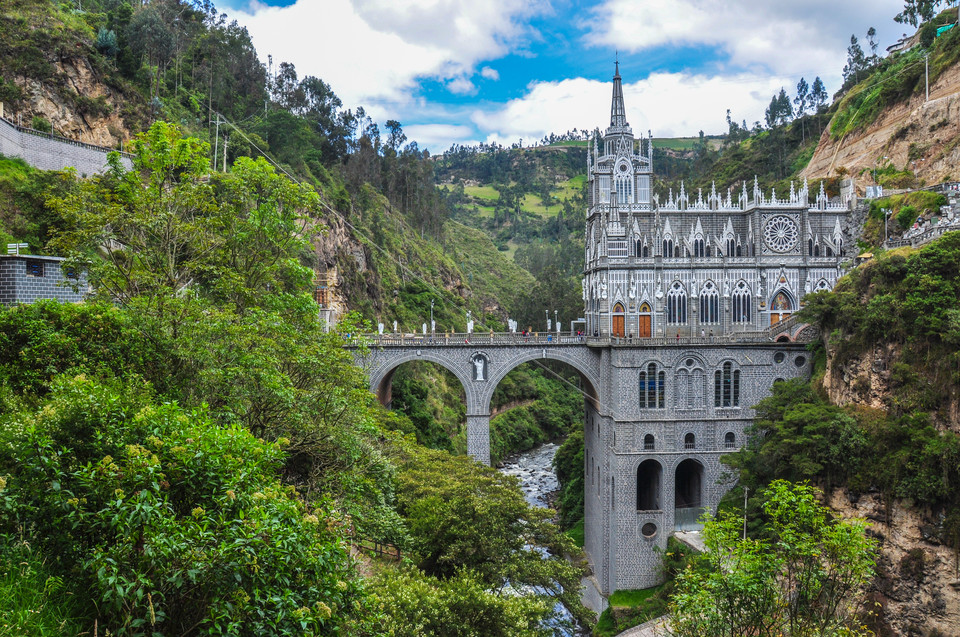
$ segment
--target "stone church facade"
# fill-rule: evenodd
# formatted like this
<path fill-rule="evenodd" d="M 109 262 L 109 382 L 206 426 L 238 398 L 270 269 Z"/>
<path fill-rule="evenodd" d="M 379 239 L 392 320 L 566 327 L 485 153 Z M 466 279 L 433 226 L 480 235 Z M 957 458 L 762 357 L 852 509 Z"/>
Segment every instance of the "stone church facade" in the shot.
<path fill-rule="evenodd" d="M 730 483 L 720 456 L 740 447 L 754 412 L 750 407 L 768 395 L 774 381 L 810 374 L 810 356 L 802 342 L 810 339 L 812 327 L 785 329 L 805 293 L 833 288 L 840 274 L 840 261 L 853 247 L 847 230 L 848 206 L 829 202 L 822 188 L 812 199 L 805 183 L 780 197 L 762 192 L 757 182 L 734 191 L 688 194 L 683 187 L 661 198 L 652 192 L 654 172 L 651 136 L 636 140 L 626 118 L 620 73 L 614 75 L 610 125 L 588 153 L 588 200 L 583 287 L 587 333 L 602 359 L 603 377 L 595 399 L 587 400 L 585 431 L 585 546 L 602 593 L 653 586 L 660 581 L 658 548 L 665 549 L 667 536 L 677 530 L 695 530 L 700 513 L 714 510 Z"/>

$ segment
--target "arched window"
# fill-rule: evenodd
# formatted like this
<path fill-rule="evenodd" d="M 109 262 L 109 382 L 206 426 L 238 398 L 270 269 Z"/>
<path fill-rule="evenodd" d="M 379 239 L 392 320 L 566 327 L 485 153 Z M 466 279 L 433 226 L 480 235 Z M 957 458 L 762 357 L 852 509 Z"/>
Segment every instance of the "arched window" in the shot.
<path fill-rule="evenodd" d="M 643 450 L 655 450 L 655 440 L 653 435 L 648 433 L 644 436 L 643 443 Z"/>
<path fill-rule="evenodd" d="M 728 238 L 726 242 L 726 256 L 731 257 L 735 255 L 736 245 L 735 247 L 735 242 L 733 238 Z"/>
<path fill-rule="evenodd" d="M 706 245 L 705 252 L 705 256 L 707 257 L 711 257 L 712 255 L 712 251 L 711 246 L 708 242 Z"/>
<path fill-rule="evenodd" d="M 642 249 L 642 256 L 646 259 L 649 255 L 649 251 L 648 246 L 644 245 Z"/>
<path fill-rule="evenodd" d="M 675 281 L 668 292 L 667 299 L 667 324 L 687 324 L 687 299 L 685 289 L 679 281 Z"/>
<path fill-rule="evenodd" d="M 808 240 L 808 254 L 813 256 L 814 252 L 814 243 L 812 238 Z"/>
<path fill-rule="evenodd" d="M 705 257 L 705 245 L 703 237 L 697 237 L 694 241 L 694 257 Z"/>
<path fill-rule="evenodd" d="M 692 433 L 687 433 L 684 437 L 684 449 L 696 449 L 695 435 Z"/>
<path fill-rule="evenodd" d="M 740 400 L 740 370 L 734 369 L 732 363 L 726 362 L 722 365 L 722 369 L 715 372 L 715 407 L 738 407 Z"/>
<path fill-rule="evenodd" d="M 814 244 L 813 255 L 814 256 L 820 256 L 820 247 L 818 243 Z"/>
<path fill-rule="evenodd" d="M 742 254 L 742 248 L 741 244 L 738 243 L 736 246 L 736 256 L 741 258 Z"/>
<path fill-rule="evenodd" d="M 727 432 L 724 437 L 724 447 L 727 449 L 732 449 L 736 447 L 735 434 L 732 432 Z"/>
<path fill-rule="evenodd" d="M 674 387 L 675 402 L 677 409 L 701 409 L 704 405 L 705 386 L 703 369 L 699 367 L 698 362 L 692 358 L 687 358 L 685 362 L 677 368 Z"/>
<path fill-rule="evenodd" d="M 834 256 L 833 251 L 829 246 L 825 246 L 825 256 L 830 257 Z"/>
<path fill-rule="evenodd" d="M 681 254 L 680 244 L 676 244 L 674 248 L 674 257 L 676 258 L 680 258 Z"/>
<path fill-rule="evenodd" d="M 732 306 L 733 314 L 732 321 L 735 323 L 748 323 L 752 321 L 751 308 L 751 298 L 750 290 L 742 280 L 736 286 L 732 298 Z"/>
<path fill-rule="evenodd" d="M 674 244 L 672 238 L 667 238 L 663 240 L 663 256 L 668 258 L 673 256 L 674 250 Z"/>
<path fill-rule="evenodd" d="M 632 174 L 625 174 L 628 170 L 627 165 L 620 165 L 619 168 L 622 172 L 617 175 L 615 183 L 617 193 L 618 203 L 623 204 L 628 204 L 633 202 L 633 178 Z"/>
<path fill-rule="evenodd" d="M 639 238 L 635 240 L 635 253 L 634 251 L 635 256 L 641 256 L 641 252 L 642 246 L 641 241 Z"/>
<path fill-rule="evenodd" d="M 665 372 L 659 369 L 655 363 L 649 363 L 646 369 L 640 372 L 639 377 L 639 404 L 640 408 L 663 408 L 665 401 Z"/>
<path fill-rule="evenodd" d="M 715 285 L 711 282 L 707 282 L 701 291 L 700 296 L 700 319 L 701 323 L 719 323 L 719 294 Z"/>

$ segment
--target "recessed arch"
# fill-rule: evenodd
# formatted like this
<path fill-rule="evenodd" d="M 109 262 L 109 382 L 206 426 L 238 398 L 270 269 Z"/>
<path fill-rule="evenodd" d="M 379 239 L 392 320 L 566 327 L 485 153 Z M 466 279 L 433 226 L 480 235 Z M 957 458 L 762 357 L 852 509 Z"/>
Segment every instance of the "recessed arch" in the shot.
<path fill-rule="evenodd" d="M 639 464 L 637 471 L 637 500 L 636 507 L 638 511 L 661 511 L 661 503 L 662 465 L 654 459 L 647 459 Z"/>
<path fill-rule="evenodd" d="M 702 513 L 704 474 L 704 465 L 697 460 L 692 458 L 686 458 L 678 464 L 675 471 L 675 529 L 680 530 L 691 530 L 701 528 L 697 521 Z"/>

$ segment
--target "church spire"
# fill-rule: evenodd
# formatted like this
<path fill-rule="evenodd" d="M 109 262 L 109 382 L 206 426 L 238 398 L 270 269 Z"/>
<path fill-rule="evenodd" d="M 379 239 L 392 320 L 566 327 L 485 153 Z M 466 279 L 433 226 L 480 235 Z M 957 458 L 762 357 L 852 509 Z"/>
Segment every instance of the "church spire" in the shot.
<path fill-rule="evenodd" d="M 623 128 L 629 126 L 626 120 L 621 79 L 619 72 L 619 63 L 617 59 L 615 69 L 615 75 L 613 79 L 613 93 L 611 109 L 611 127 L 619 127 Z"/>

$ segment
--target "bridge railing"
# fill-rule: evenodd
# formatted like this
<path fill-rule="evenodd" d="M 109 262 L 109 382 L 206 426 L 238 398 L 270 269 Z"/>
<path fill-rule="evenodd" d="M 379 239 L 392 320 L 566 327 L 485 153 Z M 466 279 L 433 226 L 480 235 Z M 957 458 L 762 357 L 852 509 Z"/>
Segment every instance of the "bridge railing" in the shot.
<path fill-rule="evenodd" d="M 783 333 L 797 323 L 788 319 L 770 328 L 760 331 L 740 331 L 714 336 L 662 336 L 642 338 L 636 337 L 595 337 L 566 332 L 534 333 L 527 335 L 509 332 L 477 333 L 393 334 L 363 334 L 363 338 L 370 347 L 433 347 L 473 345 L 478 346 L 549 346 L 578 345 L 634 347 L 638 345 L 651 346 L 712 346 L 732 344 L 767 343 L 774 342 L 776 336 Z"/>

